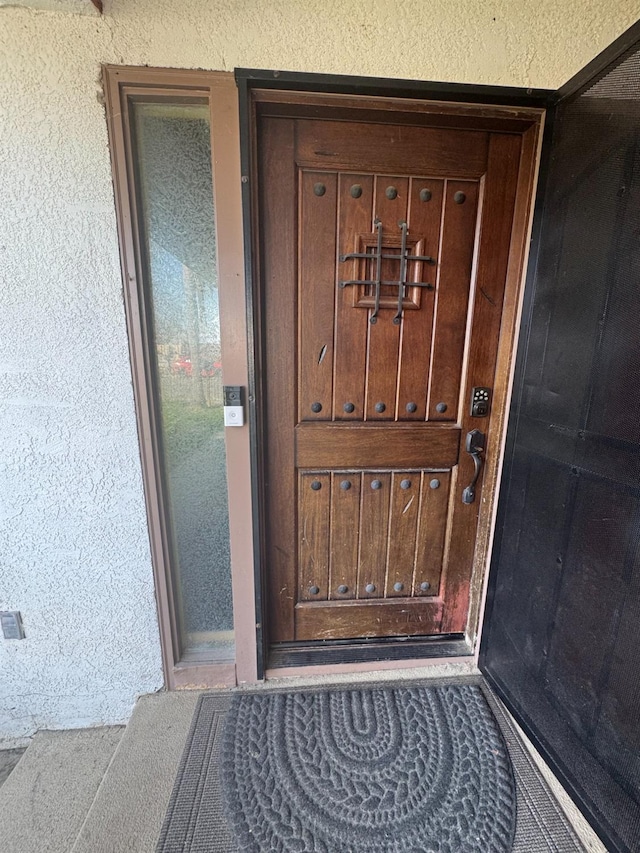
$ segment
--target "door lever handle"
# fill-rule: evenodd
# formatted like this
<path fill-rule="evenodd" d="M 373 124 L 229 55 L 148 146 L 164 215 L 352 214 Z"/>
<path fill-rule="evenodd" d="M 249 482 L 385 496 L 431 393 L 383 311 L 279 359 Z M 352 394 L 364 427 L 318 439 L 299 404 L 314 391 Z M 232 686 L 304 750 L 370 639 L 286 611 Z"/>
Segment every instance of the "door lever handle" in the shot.
<path fill-rule="evenodd" d="M 472 457 L 474 464 L 474 474 L 471 483 L 463 490 L 462 497 L 463 504 L 470 504 L 474 502 L 475 498 L 475 488 L 481 471 L 483 459 L 482 454 L 485 448 L 486 435 L 477 429 L 474 429 L 467 433 L 465 444 L 465 449 Z"/>

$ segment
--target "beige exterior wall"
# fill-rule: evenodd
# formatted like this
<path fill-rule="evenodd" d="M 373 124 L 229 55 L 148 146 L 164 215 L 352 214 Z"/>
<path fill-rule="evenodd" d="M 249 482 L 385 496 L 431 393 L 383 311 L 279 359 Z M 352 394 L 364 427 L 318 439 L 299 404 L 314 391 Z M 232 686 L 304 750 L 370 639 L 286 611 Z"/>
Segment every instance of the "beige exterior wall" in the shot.
<path fill-rule="evenodd" d="M 100 19 L 89 0 L 0 0 L 0 28 L 12 68 L 25 68 L 27 78 L 47 83 L 63 64 L 69 73 L 94 68 L 101 62 L 232 70 L 235 66 L 316 72 L 383 76 L 530 87 L 557 88 L 640 16 L 638 0 L 323 0 L 104 0 L 105 14 Z M 86 14 L 54 13 L 15 6 L 84 9 Z M 49 75 L 41 76 L 47 59 L 51 64 Z"/>
<path fill-rule="evenodd" d="M 0 167 L 1 171 L 0 312 L 0 609 L 23 611 L 27 640 L 0 643 L 0 739 L 20 739 L 38 728 L 114 723 L 126 719 L 136 694 L 160 688 L 162 675 L 125 328 L 107 137 L 100 78 L 102 62 L 231 70 L 236 66 L 549 88 L 557 88 L 640 16 L 638 0 L 323 0 L 105 0 L 105 15 L 100 18 L 87 0 L 39 0 L 39 10 L 8 5 L 0 2 Z"/>

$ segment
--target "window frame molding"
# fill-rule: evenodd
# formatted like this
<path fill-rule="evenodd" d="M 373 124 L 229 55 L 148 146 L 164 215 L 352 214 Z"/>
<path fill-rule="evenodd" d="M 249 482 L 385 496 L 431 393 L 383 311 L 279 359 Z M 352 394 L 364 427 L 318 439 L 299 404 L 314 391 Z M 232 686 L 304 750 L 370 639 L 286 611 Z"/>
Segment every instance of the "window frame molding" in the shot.
<path fill-rule="evenodd" d="M 178 598 L 169 529 L 166 486 L 163 480 L 155 372 L 151 343 L 150 309 L 145 279 L 145 249 L 141 234 L 129 104 L 133 101 L 163 101 L 182 97 L 208 103 L 210 119 L 215 220 L 224 383 L 248 386 L 247 339 L 242 226 L 238 100 L 233 73 L 210 72 L 104 65 L 103 78 L 124 300 L 141 460 L 165 682 L 167 689 L 220 687 L 255 682 L 259 677 L 256 644 L 253 542 L 245 533 L 252 506 L 249 435 L 249 428 L 225 430 L 235 645 L 235 661 L 217 662 L 183 654 L 179 629 Z"/>

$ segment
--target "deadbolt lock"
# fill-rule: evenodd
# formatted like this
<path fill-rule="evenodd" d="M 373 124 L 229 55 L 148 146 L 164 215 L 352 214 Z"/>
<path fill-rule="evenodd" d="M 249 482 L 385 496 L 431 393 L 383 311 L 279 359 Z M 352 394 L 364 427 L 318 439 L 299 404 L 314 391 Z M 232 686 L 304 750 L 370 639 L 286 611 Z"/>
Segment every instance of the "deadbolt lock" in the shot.
<path fill-rule="evenodd" d="M 472 391 L 470 413 L 472 417 L 485 417 L 489 414 L 491 395 L 491 389 L 488 387 L 473 387 Z"/>

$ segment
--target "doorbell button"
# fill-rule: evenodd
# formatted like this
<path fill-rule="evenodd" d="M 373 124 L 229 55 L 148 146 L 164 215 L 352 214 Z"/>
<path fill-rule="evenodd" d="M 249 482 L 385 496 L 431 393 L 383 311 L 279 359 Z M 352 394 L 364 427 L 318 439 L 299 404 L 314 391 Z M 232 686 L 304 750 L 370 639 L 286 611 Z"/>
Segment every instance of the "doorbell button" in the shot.
<path fill-rule="evenodd" d="M 241 386 L 223 386 L 224 413 L 224 425 L 228 427 L 238 426 L 240 427 L 244 425 L 244 388 Z"/>

